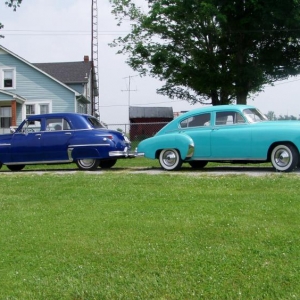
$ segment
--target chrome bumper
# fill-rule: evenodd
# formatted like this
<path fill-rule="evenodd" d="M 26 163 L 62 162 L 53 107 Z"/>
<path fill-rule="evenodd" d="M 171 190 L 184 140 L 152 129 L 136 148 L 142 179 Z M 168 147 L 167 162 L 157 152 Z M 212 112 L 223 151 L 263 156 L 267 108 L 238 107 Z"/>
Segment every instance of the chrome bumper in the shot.
<path fill-rule="evenodd" d="M 135 153 L 133 152 L 128 151 L 128 149 L 126 148 L 122 151 L 111 151 L 108 153 L 110 157 L 128 158 L 132 158 L 136 157 Z"/>

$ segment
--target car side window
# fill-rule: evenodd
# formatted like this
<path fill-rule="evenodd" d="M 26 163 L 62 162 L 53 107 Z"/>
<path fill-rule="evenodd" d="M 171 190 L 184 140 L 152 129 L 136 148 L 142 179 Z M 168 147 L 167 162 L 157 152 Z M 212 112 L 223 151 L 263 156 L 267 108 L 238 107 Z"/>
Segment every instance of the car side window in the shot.
<path fill-rule="evenodd" d="M 184 120 L 180 123 L 180 127 L 182 128 L 186 128 L 204 126 L 209 126 L 210 124 L 210 113 L 204 113 L 206 114 L 202 114 L 190 117 Z"/>
<path fill-rule="evenodd" d="M 241 114 L 237 112 L 231 111 L 227 111 L 225 112 L 217 112 L 216 115 L 216 125 L 227 125 L 240 124 L 245 123 L 245 120 Z"/>
<path fill-rule="evenodd" d="M 49 118 L 51 119 L 47 119 L 46 126 L 46 131 L 56 131 L 67 130 L 71 129 L 70 124 L 69 125 L 68 121 L 63 118 Z"/>
<path fill-rule="evenodd" d="M 24 123 L 22 128 L 21 128 L 19 132 L 26 133 L 37 132 L 41 131 L 41 120 L 36 120 L 32 121 L 28 121 Z"/>

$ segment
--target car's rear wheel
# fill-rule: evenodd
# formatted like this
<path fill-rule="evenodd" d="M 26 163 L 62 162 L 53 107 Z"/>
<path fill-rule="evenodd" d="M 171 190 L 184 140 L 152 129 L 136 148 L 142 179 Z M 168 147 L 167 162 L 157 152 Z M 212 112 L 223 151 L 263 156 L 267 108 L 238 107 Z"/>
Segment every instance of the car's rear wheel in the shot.
<path fill-rule="evenodd" d="M 12 171 L 18 171 L 22 170 L 25 166 L 26 165 L 7 165 L 8 169 Z"/>
<path fill-rule="evenodd" d="M 190 161 L 189 163 L 192 168 L 196 169 L 200 169 L 204 168 L 207 164 L 209 162 L 205 161 Z"/>
<path fill-rule="evenodd" d="M 91 170 L 89 171 L 96 170 L 98 168 L 99 164 L 99 159 L 80 159 L 75 162 L 80 170 Z"/>
<path fill-rule="evenodd" d="M 175 149 L 166 149 L 162 150 L 159 156 L 159 162 L 162 168 L 169 171 L 174 170 L 178 170 L 181 168 L 182 164 L 182 159 L 181 159 L 179 151 Z"/>
<path fill-rule="evenodd" d="M 105 160 L 101 161 L 100 160 L 99 167 L 104 169 L 108 169 L 112 167 L 116 164 L 117 160 L 115 159 L 113 160 Z"/>
<path fill-rule="evenodd" d="M 282 144 L 277 146 L 272 150 L 271 155 L 271 162 L 273 166 L 277 171 L 284 172 L 288 172 L 292 171 L 296 167 L 298 163 L 299 155 L 298 150 L 293 145 L 289 144 Z"/>

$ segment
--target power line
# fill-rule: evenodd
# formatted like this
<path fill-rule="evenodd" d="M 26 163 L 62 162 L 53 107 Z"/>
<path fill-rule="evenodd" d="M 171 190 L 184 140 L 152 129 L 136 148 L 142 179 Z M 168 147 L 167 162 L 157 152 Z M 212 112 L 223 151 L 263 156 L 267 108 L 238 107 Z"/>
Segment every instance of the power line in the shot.
<path fill-rule="evenodd" d="M 18 30 L 12 29 L 14 30 L 3 30 L 1 31 L 10 32 L 18 31 L 22 32 L 26 31 L 27 33 L 27 31 L 32 32 L 82 32 L 91 33 L 87 30 L 39 30 L 33 29 L 35 30 L 26 29 Z M 98 31 L 101 32 L 129 32 L 127 31 L 114 31 L 107 30 L 103 31 Z"/>
<path fill-rule="evenodd" d="M 48 36 L 64 36 L 69 35 L 71 36 L 90 35 L 90 31 L 63 31 L 33 30 L 1 30 L 1 34 L 5 35 L 6 36 L 41 36 L 39 35 Z M 124 35 L 130 33 L 127 31 L 98 31 L 97 35 L 99 36 L 114 35 Z"/>
<path fill-rule="evenodd" d="M 170 101 L 156 102 L 149 103 L 151 102 L 144 103 L 142 103 L 132 104 L 135 106 L 139 106 L 153 104 L 161 104 L 168 103 L 181 102 L 185 100 L 175 100 L 177 101 L 173 100 L 172 101 L 168 100 Z M 115 105 L 101 105 L 100 107 L 104 108 L 105 107 L 128 107 L 128 104 L 123 104 L 119 105 L 117 104 Z"/>
<path fill-rule="evenodd" d="M 164 104 L 166 103 L 171 104 L 175 102 L 181 102 L 185 100 L 174 100 L 170 101 L 170 100 L 168 101 L 159 102 L 155 102 L 149 103 L 150 102 L 144 103 L 137 103 L 132 105 L 137 106 L 142 106 L 156 104 Z M 117 104 L 115 105 L 101 105 L 100 107 L 104 108 L 115 107 L 128 107 L 128 104 Z M 274 84 L 274 86 L 280 85 L 287 84 L 295 82 L 300 81 L 300 78 L 291 81 Z"/>

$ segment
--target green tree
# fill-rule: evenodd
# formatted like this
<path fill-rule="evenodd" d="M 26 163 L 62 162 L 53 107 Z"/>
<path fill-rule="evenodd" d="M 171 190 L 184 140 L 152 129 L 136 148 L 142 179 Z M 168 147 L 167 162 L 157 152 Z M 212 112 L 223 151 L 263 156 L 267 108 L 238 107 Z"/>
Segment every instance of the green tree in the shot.
<path fill-rule="evenodd" d="M 274 112 L 275 111 L 268 111 L 268 113 L 266 115 L 269 120 L 277 120 L 277 118 Z"/>
<path fill-rule="evenodd" d="M 292 115 L 283 115 L 285 116 L 279 115 L 278 120 L 297 120 L 297 117 L 296 117 Z"/>
<path fill-rule="evenodd" d="M 164 84 L 157 92 L 167 96 L 186 100 L 192 103 L 201 102 L 215 105 L 228 103 L 235 101 L 239 104 L 244 104 L 250 95 L 262 90 L 265 84 L 271 84 L 276 81 L 286 79 L 290 76 L 297 76 L 300 72 L 299 50 L 300 46 L 300 0 L 237 0 L 144 0 L 149 5 L 144 13 L 141 7 L 136 6 L 134 0 L 110 0 L 113 8 L 112 12 L 116 17 L 120 26 L 124 19 L 133 21 L 131 32 L 127 36 L 116 39 L 111 45 L 119 48 L 118 53 L 128 54 L 127 64 L 141 75 L 148 75 L 160 79 Z"/>
<path fill-rule="evenodd" d="M 18 6 L 19 7 L 22 1 L 23 0 L 9 0 L 4 3 L 9 7 L 12 7 L 15 12 Z M 1 22 L 0 25 L 0 31 L 4 26 Z M 0 35 L 0 38 L 4 38 L 4 36 Z"/>
<path fill-rule="evenodd" d="M 14 10 L 15 12 L 18 6 L 19 7 L 22 2 L 22 0 L 9 0 L 4 3 L 7 5 L 9 6 L 7 7 L 12 7 Z"/>

